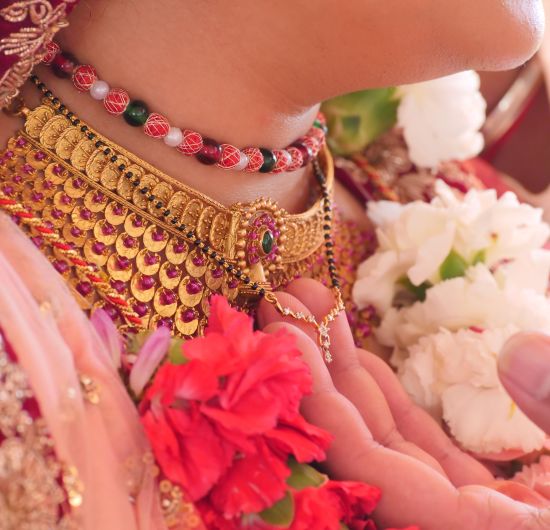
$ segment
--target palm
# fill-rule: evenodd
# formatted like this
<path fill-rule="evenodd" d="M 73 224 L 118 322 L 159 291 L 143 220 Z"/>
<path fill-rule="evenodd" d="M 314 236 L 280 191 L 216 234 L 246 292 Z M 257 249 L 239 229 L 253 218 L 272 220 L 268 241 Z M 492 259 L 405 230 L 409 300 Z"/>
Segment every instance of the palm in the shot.
<path fill-rule="evenodd" d="M 382 524 L 397 526 L 416 524 L 423 530 L 538 530 L 550 527 L 550 514 L 511 500 L 485 487 L 494 478 L 479 463 L 458 449 L 427 414 L 412 404 L 390 369 L 374 355 L 356 348 L 345 315 L 341 315 L 330 327 L 334 362 L 327 368 L 317 347 L 314 329 L 282 317 L 269 304 L 263 304 L 259 311 L 259 322 L 268 333 L 284 328 L 296 335 L 298 344 L 311 368 L 314 380 L 313 394 L 303 402 L 303 412 L 309 420 L 334 434 L 335 440 L 328 455 L 327 465 L 333 477 L 340 479 L 359 480 L 380 486 L 384 496 L 376 514 Z M 283 305 L 322 318 L 333 305 L 333 297 L 327 289 L 312 280 L 299 280 L 278 296 Z"/>

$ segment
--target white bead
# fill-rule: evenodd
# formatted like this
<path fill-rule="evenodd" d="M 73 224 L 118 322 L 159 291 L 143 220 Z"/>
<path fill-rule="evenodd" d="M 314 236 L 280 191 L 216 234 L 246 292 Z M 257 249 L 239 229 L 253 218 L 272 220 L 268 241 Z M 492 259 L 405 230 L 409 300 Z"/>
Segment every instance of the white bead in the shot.
<path fill-rule="evenodd" d="M 183 139 L 183 133 L 180 128 L 174 127 L 170 127 L 168 134 L 163 139 L 166 145 L 173 147 L 177 147 L 182 143 Z"/>
<path fill-rule="evenodd" d="M 240 171 L 244 170 L 247 166 L 249 162 L 249 158 L 246 154 L 241 151 L 240 154 L 240 160 L 238 164 L 232 169 L 239 171 Z"/>
<path fill-rule="evenodd" d="M 100 80 L 96 80 L 92 85 L 90 89 L 90 94 L 93 99 L 100 101 L 105 99 L 108 94 L 110 90 L 109 85 L 105 82 Z"/>

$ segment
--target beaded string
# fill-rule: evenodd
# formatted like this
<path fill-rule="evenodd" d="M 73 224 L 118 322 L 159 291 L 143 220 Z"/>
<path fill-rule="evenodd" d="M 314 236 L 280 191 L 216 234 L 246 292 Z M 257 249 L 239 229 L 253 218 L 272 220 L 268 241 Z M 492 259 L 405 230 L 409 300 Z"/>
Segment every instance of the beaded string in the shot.
<path fill-rule="evenodd" d="M 323 233 L 324 244 L 330 278 L 331 289 L 335 297 L 336 303 L 332 310 L 319 322 L 311 315 L 305 315 L 299 312 L 295 312 L 282 306 L 273 292 L 268 292 L 265 286 L 253 281 L 250 277 L 217 252 L 211 249 L 209 245 L 198 236 L 195 231 L 177 219 L 161 200 L 154 196 L 146 186 L 140 188 L 140 179 L 131 172 L 127 170 L 125 164 L 121 163 L 117 167 L 131 184 L 152 203 L 159 212 L 160 216 L 209 259 L 219 265 L 232 277 L 242 284 L 259 298 L 263 298 L 272 305 L 284 316 L 289 316 L 314 327 L 318 335 L 319 346 L 327 363 L 331 362 L 329 326 L 344 308 L 337 271 L 332 233 L 333 212 L 331 194 L 327 186 L 327 180 L 317 158 L 313 162 L 314 173 L 321 190 L 321 197 L 324 216 Z M 33 75 L 31 80 L 53 107 L 57 113 L 66 117 L 74 127 L 79 127 L 89 140 L 94 141 L 96 149 L 103 149 L 103 154 L 108 156 L 113 165 L 117 163 L 119 157 L 102 141 L 97 139 L 97 134 L 90 130 L 87 125 L 82 125 L 80 119 L 64 105 L 60 101 L 37 76 Z"/>
<path fill-rule="evenodd" d="M 84 275 L 96 290 L 101 298 L 117 308 L 127 323 L 139 328 L 143 327 L 142 321 L 132 309 L 127 301 L 122 298 L 110 285 L 107 279 L 103 277 L 96 267 L 80 256 L 78 252 L 57 233 L 54 229 L 50 227 L 41 219 L 35 216 L 32 212 L 16 201 L 8 197 L 4 192 L 0 190 L 0 207 L 8 212 L 20 222 L 33 228 L 40 234 L 47 243 L 53 247 L 76 268 L 78 272 Z"/>
<path fill-rule="evenodd" d="M 162 139 L 167 146 L 174 147 L 185 156 L 194 156 L 200 163 L 208 165 L 216 165 L 220 168 L 251 172 L 272 173 L 291 172 L 304 167 L 315 158 L 325 143 L 327 130 L 326 123 L 323 115 L 319 113 L 313 125 L 306 134 L 284 149 L 270 149 L 263 147 L 248 147 L 240 149 L 230 144 L 218 142 L 210 138 L 204 137 L 196 131 L 171 126 L 167 118 L 156 112 L 150 113 L 146 104 L 139 100 L 131 100 L 127 91 L 120 88 L 112 88 L 104 81 L 99 78 L 96 69 L 88 64 L 79 64 L 75 57 L 62 51 L 56 43 L 52 42 L 47 47 L 47 53 L 43 60 L 44 64 L 51 66 L 55 75 L 61 78 L 71 78 L 76 89 L 81 92 L 89 92 L 92 98 L 102 102 L 107 112 L 115 116 L 122 116 L 129 125 L 136 127 L 142 127 L 145 134 L 153 138 Z"/>

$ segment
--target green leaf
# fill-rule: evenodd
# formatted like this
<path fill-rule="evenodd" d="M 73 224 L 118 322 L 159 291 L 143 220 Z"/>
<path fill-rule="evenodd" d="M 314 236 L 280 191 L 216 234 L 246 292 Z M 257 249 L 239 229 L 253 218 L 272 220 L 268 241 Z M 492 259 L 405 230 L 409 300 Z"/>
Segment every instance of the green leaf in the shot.
<path fill-rule="evenodd" d="M 187 363 L 188 359 L 184 356 L 183 351 L 183 346 L 185 342 L 183 339 L 172 339 L 170 347 L 168 354 L 168 359 L 171 364 L 178 365 L 182 365 Z"/>
<path fill-rule="evenodd" d="M 284 498 L 279 501 L 273 506 L 265 510 L 259 514 L 263 521 L 271 525 L 286 528 L 293 522 L 295 511 L 294 500 L 290 492 L 287 492 Z"/>
<path fill-rule="evenodd" d="M 476 265 L 480 263 L 485 263 L 486 261 L 486 249 L 482 249 L 477 252 L 474 256 L 472 260 L 472 265 Z"/>
<path fill-rule="evenodd" d="M 290 460 L 288 464 L 291 471 L 291 475 L 287 480 L 288 485 L 297 490 L 301 490 L 310 487 L 320 487 L 327 481 L 327 477 L 310 466 L 305 464 L 300 464 L 293 460 Z"/>
<path fill-rule="evenodd" d="M 463 257 L 455 251 L 451 249 L 451 251 L 445 260 L 440 267 L 439 273 L 442 280 L 447 280 L 459 277 L 463 277 L 469 265 Z"/>
<path fill-rule="evenodd" d="M 413 301 L 425 301 L 426 297 L 427 290 L 432 287 L 431 283 L 426 281 L 419 285 L 414 285 L 407 276 L 406 276 L 399 279 L 397 283 L 406 289 L 410 293 L 413 295 L 414 299 Z"/>
<path fill-rule="evenodd" d="M 332 99 L 323 104 L 322 109 L 326 117 L 329 130 L 328 143 L 334 153 L 341 155 L 349 155 L 360 152 L 368 145 L 396 124 L 397 118 L 397 109 L 399 102 L 395 95 L 395 88 L 383 88 L 356 92 Z"/>

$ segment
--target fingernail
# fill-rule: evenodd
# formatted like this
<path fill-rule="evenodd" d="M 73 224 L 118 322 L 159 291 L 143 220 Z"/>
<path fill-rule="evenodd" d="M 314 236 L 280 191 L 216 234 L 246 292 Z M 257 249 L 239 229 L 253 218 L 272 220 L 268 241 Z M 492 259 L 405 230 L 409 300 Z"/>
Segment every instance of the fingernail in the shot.
<path fill-rule="evenodd" d="M 500 376 L 507 385 L 511 385 L 538 400 L 550 399 L 550 337 L 541 334 L 531 333 L 521 333 L 508 340 L 501 351 L 498 360 L 498 367 Z"/>

